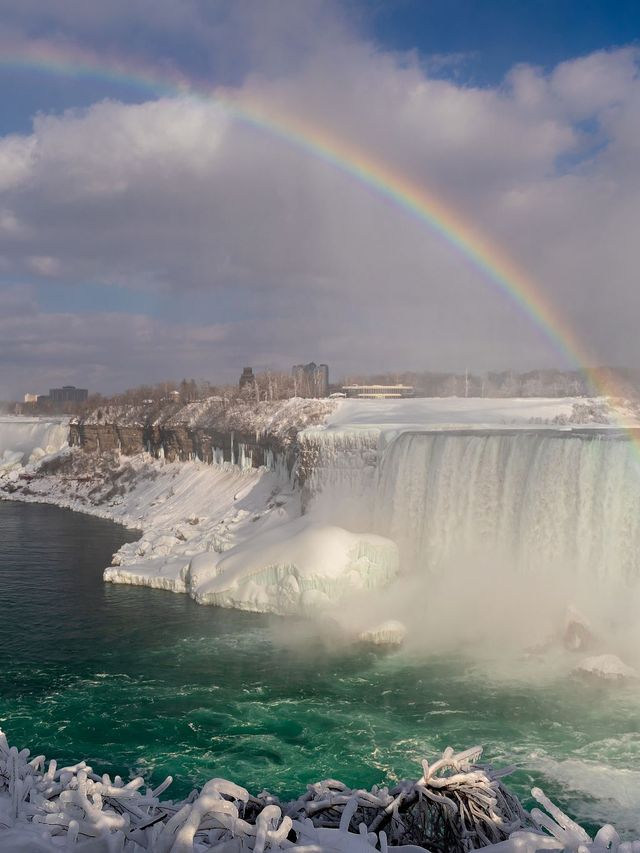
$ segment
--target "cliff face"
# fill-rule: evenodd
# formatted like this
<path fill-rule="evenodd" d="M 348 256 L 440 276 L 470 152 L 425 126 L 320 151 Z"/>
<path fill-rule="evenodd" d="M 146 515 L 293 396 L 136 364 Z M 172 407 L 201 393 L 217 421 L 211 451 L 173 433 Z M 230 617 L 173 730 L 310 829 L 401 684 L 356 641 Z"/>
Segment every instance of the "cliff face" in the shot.
<path fill-rule="evenodd" d="M 88 452 L 119 451 L 125 455 L 133 455 L 145 451 L 170 461 L 199 459 L 210 464 L 214 462 L 230 462 L 245 467 L 274 466 L 276 458 L 284 459 L 290 471 L 295 461 L 298 431 L 307 427 L 321 424 L 336 405 L 334 401 L 301 399 L 256 403 L 235 402 L 227 405 L 217 397 L 177 408 L 174 403 L 164 409 L 141 406 L 123 406 L 100 409 L 70 424 L 69 443 Z"/>
<path fill-rule="evenodd" d="M 265 464 L 265 458 L 271 453 L 275 455 L 291 449 L 290 443 L 285 444 L 268 434 L 262 436 L 234 431 L 221 431 L 199 427 L 177 426 L 124 426 L 118 423 L 91 424 L 80 421 L 70 425 L 70 445 L 79 447 L 88 452 L 103 452 L 115 450 L 129 456 L 146 451 L 157 457 L 163 456 L 170 461 L 185 461 L 196 459 L 209 463 L 225 461 L 238 463 L 241 458 L 245 460 L 246 467 L 258 467 Z"/>
<path fill-rule="evenodd" d="M 69 445 L 79 447 L 88 452 L 104 452 L 112 450 L 119 450 L 126 455 L 134 455 L 146 449 L 144 443 L 144 429 L 140 427 L 126 427 L 116 423 L 106 423 L 100 424 L 88 423 L 81 420 L 70 423 Z"/>

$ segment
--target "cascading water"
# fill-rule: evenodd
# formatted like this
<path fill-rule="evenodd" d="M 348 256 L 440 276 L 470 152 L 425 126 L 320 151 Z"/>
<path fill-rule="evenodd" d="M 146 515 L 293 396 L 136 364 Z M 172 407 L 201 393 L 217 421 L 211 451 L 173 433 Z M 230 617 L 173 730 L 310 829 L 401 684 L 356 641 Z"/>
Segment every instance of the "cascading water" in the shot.
<path fill-rule="evenodd" d="M 400 551 L 400 580 L 382 594 L 358 605 L 362 625 L 392 618 L 401 620 L 423 647 L 477 645 L 481 638 L 492 647 L 530 648 L 562 634 L 568 608 L 576 608 L 610 649 L 638 663 L 637 612 L 640 602 L 640 468 L 635 447 L 626 437 L 613 433 L 561 433 L 550 430 L 393 432 L 382 429 L 377 433 L 342 430 L 325 438 L 320 430 L 304 436 L 314 462 L 307 484 L 306 511 L 320 516 L 326 524 L 338 522 L 355 531 L 376 533 L 395 541 Z M 355 621 L 352 610 L 341 621 Z"/>
<path fill-rule="evenodd" d="M 402 549 L 404 564 L 413 569 L 436 572 L 456 554 L 497 556 L 510 561 L 515 572 L 534 572 L 541 567 L 561 570 L 564 576 L 632 581 L 640 577 L 640 472 L 632 443 L 621 438 L 562 436 L 539 433 L 509 434 L 402 433 L 384 450 L 379 466 L 373 513 L 373 527 L 396 541 Z"/>
<path fill-rule="evenodd" d="M 68 445 L 69 423 L 68 418 L 37 418 L 4 416 L 0 418 L 0 472 L 9 468 L 26 464 L 32 459 L 39 458 L 47 454 L 56 452 Z"/>
<path fill-rule="evenodd" d="M 60 753 L 69 764 L 78 754 L 76 731 L 90 732 L 84 747 L 106 771 L 142 767 L 158 785 L 169 767 L 187 791 L 217 770 L 255 788 L 267 777 L 271 788 L 282 792 L 304 780 L 331 773 L 355 784 L 376 784 L 391 772 L 403 779 L 420 756 L 441 750 L 449 743 L 486 743 L 489 760 L 523 767 L 514 784 L 522 795 L 536 782 L 576 815 L 614 819 L 619 828 L 637 826 L 638 798 L 628 793 L 640 750 L 636 694 L 632 686 L 611 702 L 607 692 L 567 678 L 580 656 L 567 654 L 557 643 L 550 654 L 522 655 L 522 643 L 504 666 L 493 658 L 488 668 L 477 654 L 479 637 L 485 627 L 501 650 L 515 648 L 514 636 L 528 646 L 551 633 L 528 631 L 525 638 L 521 625 L 532 610 L 537 624 L 546 602 L 535 595 L 497 596 L 476 561 L 468 559 L 457 574 L 447 563 L 458 542 L 488 548 L 498 533 L 505 543 L 517 542 L 522 529 L 535 525 L 554 541 L 568 541 L 572 529 L 587 550 L 600 537 L 600 552 L 633 554 L 639 516 L 634 463 L 628 442 L 549 435 L 315 433 L 306 472 L 310 515 L 325 506 L 337 523 L 365 533 L 389 531 L 400 544 L 408 562 L 416 550 L 421 561 L 414 572 L 375 590 L 359 588 L 314 624 L 308 619 L 269 620 L 257 615 L 198 606 L 166 591 L 114 586 L 104 590 L 101 568 L 118 542 L 98 538 L 94 520 L 40 506 L 2 503 L 0 573 L 8 618 L 0 626 L 0 649 L 5 649 L 3 713 L 22 742 Z M 157 544 L 159 558 L 172 530 L 194 532 L 194 539 L 179 544 L 183 554 L 214 531 L 230 540 L 237 521 L 251 530 L 277 531 L 281 508 L 256 520 L 255 509 L 275 496 L 273 476 L 184 465 L 185 479 L 172 479 L 177 465 L 158 466 L 158 477 L 140 477 L 158 525 L 144 538 Z M 398 619 L 407 629 L 404 648 L 392 654 L 371 653 L 371 646 L 343 646 L 342 637 Z M 632 665 L 639 642 L 628 642 L 629 654 L 610 632 L 599 632 L 606 644 Z M 217 506 L 235 505 L 233 525 L 206 526 Z M 369 554 L 357 549 L 347 571 L 365 569 Z M 322 528 L 301 550 L 312 559 L 316 544 L 324 551 Z M 195 516 L 182 505 L 177 526 L 171 517 L 184 495 L 195 502 Z M 478 596 L 473 580 L 480 577 L 497 604 Z M 127 493 L 129 505 L 139 512 L 144 491 Z M 261 484 L 261 504 L 249 497 L 252 479 Z M 42 616 L 18 631 L 26 609 Z M 264 559 L 266 538 L 246 547 Z M 518 557 L 539 546 L 533 531 Z M 596 565 L 603 574 L 614 572 L 613 560 Z M 238 739 L 238 720 L 248 721 Z M 450 509 L 456 513 L 450 523 L 444 517 Z"/>
<path fill-rule="evenodd" d="M 456 730 L 491 744 L 490 751 L 510 756 L 549 789 L 558 784 L 575 814 L 592 814 L 602 803 L 615 812 L 620 825 L 636 826 L 638 810 L 628 793 L 640 743 L 637 735 L 640 675 L 640 465 L 634 443 L 617 431 L 511 428 L 422 430 L 382 425 L 376 430 L 358 425 L 306 431 L 300 440 L 301 456 L 309 458 L 304 480 L 306 512 L 362 532 L 372 532 L 393 539 L 400 549 L 400 575 L 385 588 L 353 597 L 331 614 L 340 627 L 351 635 L 394 620 L 406 628 L 403 650 L 387 660 L 411 663 L 403 675 L 411 698 L 433 690 L 436 670 L 448 681 L 441 704 L 419 722 L 430 735 L 441 726 L 447 744 Z M 480 735 L 478 720 L 495 700 L 488 729 Z M 457 690 L 466 697 L 464 706 L 450 702 Z M 395 685 L 389 685 L 381 695 L 394 696 Z M 554 711 L 543 706 L 551 697 L 556 704 Z"/>
<path fill-rule="evenodd" d="M 555 566 L 575 576 L 632 581 L 640 577 L 640 466 L 633 444 L 621 436 L 560 434 L 544 431 L 474 433 L 438 432 L 402 432 L 387 442 L 383 433 L 375 453 L 373 435 L 327 435 L 315 430 L 308 440 L 313 443 L 315 466 L 307 486 L 312 496 L 307 502 L 314 511 L 349 519 L 353 526 L 371 530 L 394 539 L 401 548 L 404 570 L 437 573 L 456 555 L 498 555 L 509 561 L 517 574 Z"/>

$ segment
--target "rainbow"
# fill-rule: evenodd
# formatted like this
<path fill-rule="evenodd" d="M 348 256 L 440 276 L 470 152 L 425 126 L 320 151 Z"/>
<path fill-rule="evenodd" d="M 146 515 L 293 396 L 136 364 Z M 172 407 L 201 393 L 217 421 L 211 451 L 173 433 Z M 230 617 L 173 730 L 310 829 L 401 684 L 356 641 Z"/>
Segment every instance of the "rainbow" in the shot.
<path fill-rule="evenodd" d="M 12 51 L 0 50 L 0 67 L 38 72 L 73 78 L 91 78 L 137 89 L 154 97 L 193 97 L 213 102 L 231 117 L 260 130 L 326 163 L 373 191 L 425 225 L 475 266 L 491 284 L 504 294 L 532 320 L 568 364 L 584 373 L 599 393 L 618 396 L 609 379 L 605 383 L 599 373 L 590 367 L 591 357 L 552 302 L 543 293 L 532 278 L 511 259 L 506 252 L 478 231 L 456 211 L 422 185 L 418 186 L 405 175 L 372 156 L 362 148 L 318 126 L 265 104 L 194 80 L 168 68 L 145 65 L 120 58 L 103 58 L 75 47 L 62 49 L 47 43 L 40 42 Z"/>

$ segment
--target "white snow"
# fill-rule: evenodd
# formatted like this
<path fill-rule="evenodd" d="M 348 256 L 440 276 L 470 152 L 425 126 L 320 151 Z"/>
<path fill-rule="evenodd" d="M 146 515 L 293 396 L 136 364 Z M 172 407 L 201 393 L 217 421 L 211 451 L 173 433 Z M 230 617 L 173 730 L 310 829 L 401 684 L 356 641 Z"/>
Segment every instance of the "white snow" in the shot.
<path fill-rule="evenodd" d="M 400 646 L 403 642 L 406 635 L 406 627 L 400 622 L 396 620 L 387 620 L 387 621 L 361 632 L 357 638 L 362 642 L 379 646 Z"/>
<path fill-rule="evenodd" d="M 210 465 L 196 461 L 167 463 L 144 454 L 119 460 L 114 468 L 95 472 L 96 459 L 74 449 L 66 454 L 79 468 L 74 475 L 60 474 L 29 479 L 25 491 L 9 494 L 21 500 L 49 502 L 114 520 L 142 531 L 141 540 L 123 545 L 104 574 L 106 581 L 148 586 L 191 595 L 200 603 L 282 614 L 315 610 L 356 591 L 389 583 L 398 570 L 398 556 L 395 544 L 379 536 L 352 533 L 337 526 L 319 526 L 306 517 L 300 518 L 300 495 L 278 465 L 279 474 L 264 469 L 243 468 L 227 463 Z M 85 476 L 83 465 L 94 471 Z M 31 478 L 33 465 L 25 470 Z"/>
<path fill-rule="evenodd" d="M 281 444 L 286 444 L 297 431 L 305 427 L 322 422 L 338 405 L 337 401 L 323 399 L 293 398 L 286 400 L 262 401 L 258 403 L 251 400 L 225 400 L 218 396 L 214 396 L 187 404 L 161 402 L 154 404 L 109 405 L 97 409 L 82 420 L 88 424 L 117 424 L 121 426 L 142 426 L 146 424 L 157 426 L 199 428 L 208 428 L 227 433 L 231 431 L 258 435 L 267 433 Z"/>
<path fill-rule="evenodd" d="M 206 553 L 192 559 L 188 575 L 189 591 L 198 602 L 282 614 L 303 612 L 329 606 L 348 594 L 387 585 L 398 572 L 398 552 L 394 543 L 380 536 L 355 534 L 336 526 L 315 524 L 306 516 L 264 531 L 221 554 Z"/>
<path fill-rule="evenodd" d="M 142 530 L 141 540 L 122 547 L 105 573 L 106 580 L 151 586 L 191 595 L 202 603 L 285 614 L 328 607 L 348 594 L 355 602 L 362 591 L 390 584 L 399 569 L 396 540 L 405 547 L 419 535 L 429 561 L 461 544 L 476 544 L 479 529 L 494 543 L 516 537 L 523 566 L 536 551 L 524 534 L 536 535 L 535 547 L 558 555 L 561 543 L 574 543 L 565 564 L 575 563 L 590 583 L 600 572 L 606 582 L 636 563 L 640 491 L 628 474 L 630 459 L 624 444 L 616 441 L 593 443 L 544 435 L 545 447 L 530 447 L 530 455 L 512 453 L 513 436 L 492 436 L 488 449 L 447 434 L 437 465 L 425 464 L 434 456 L 431 436 L 397 435 L 406 431 L 430 432 L 451 429 L 568 429 L 577 424 L 596 425 L 588 412 L 602 414 L 601 401 L 567 400 L 444 400 L 346 401 L 337 404 L 325 427 L 306 430 L 301 439 L 318 452 L 317 462 L 329 472 L 319 478 L 338 518 L 331 518 L 312 501 L 309 514 L 301 517 L 300 495 L 286 476 L 284 465 L 273 464 L 279 473 L 227 464 L 170 463 L 142 454 L 113 462 L 66 448 L 65 421 L 0 418 L 0 481 L 23 488 L 6 496 L 28 501 L 45 501 L 108 518 Z M 557 824 L 553 839 L 523 832 L 493 849 L 507 853 L 545 848 L 576 850 L 579 841 L 586 850 L 602 850 L 608 830 L 592 842 L 578 827 L 571 837 Z M 371 495 L 370 526 L 351 524 L 336 499 L 337 486 L 362 497 L 376 482 L 379 492 Z M 638 673 L 612 654 L 584 660 L 576 670 L 603 679 L 637 679 Z M 405 625 L 378 620 L 360 637 L 371 643 L 403 640 Z M 36 476 L 38 457 L 51 452 L 62 468 L 47 476 Z M 48 849 L 25 840 L 22 828 L 3 849 Z M 575 481 L 590 498 L 575 509 L 567 483 Z M 512 496 L 522 493 L 521 479 L 538 498 L 520 507 Z M 286 417 L 277 423 L 281 436 L 291 434 Z M 426 472 L 440 480 L 430 484 L 428 502 Z M 8 800 L 0 795 L 0 822 Z M 393 539 L 354 529 L 387 532 Z M 295 405 L 300 424 L 308 414 Z M 377 443 L 382 431 L 388 440 L 386 447 Z M 539 530 L 546 531 L 548 540 L 540 544 Z M 93 845 L 85 850 L 109 849 Z"/>
<path fill-rule="evenodd" d="M 330 779 L 309 784 L 305 793 L 293 802 L 282 802 L 266 790 L 254 797 L 244 788 L 223 778 L 212 779 L 182 802 L 159 799 L 172 782 L 171 776 L 153 790 L 138 776 L 126 782 L 118 776 L 98 775 L 84 760 L 65 768 L 41 755 L 31 758 L 29 750 L 11 747 L 0 730 L 0 851 L 11 853 L 52 853 L 64 850 L 85 853 L 197 853 L 214 850 L 224 853 L 277 853 L 288 849 L 305 853 L 375 853 L 389 849 L 404 853 L 420 853 L 426 849 L 414 845 L 429 828 L 431 814 L 437 827 L 445 810 L 452 818 L 450 828 L 461 849 L 491 853 L 537 853 L 543 849 L 571 853 L 638 853 L 640 842 L 622 842 L 612 825 L 604 825 L 593 838 L 549 800 L 541 789 L 534 788 L 531 793 L 543 809 L 533 809 L 529 816 L 499 780 L 505 773 L 477 763 L 482 752 L 478 747 L 456 754 L 449 746 L 435 762 L 422 761 L 422 776 L 416 781 L 403 781 L 399 786 L 352 790 L 340 781 Z"/>
<path fill-rule="evenodd" d="M 584 426 L 588 425 L 602 427 L 609 425 L 619 427 L 623 419 L 630 425 L 640 425 L 633 415 L 617 406 L 606 398 L 468 398 L 445 397 L 441 398 L 413 398 L 397 400 L 351 399 L 342 400 L 337 408 L 326 420 L 325 428 L 329 430 L 378 427 L 382 430 L 399 429 L 479 429 L 514 428 Z"/>
<path fill-rule="evenodd" d="M 593 656 L 585 659 L 575 667 L 574 672 L 581 675 L 586 675 L 607 681 L 618 681 L 637 680 L 640 676 L 638 671 L 624 663 L 620 658 L 613 654 L 601 654 L 603 655 Z"/>
<path fill-rule="evenodd" d="M 341 528 L 315 525 L 306 517 L 283 522 L 281 517 L 277 522 L 262 516 L 262 531 L 223 551 L 203 550 L 190 558 L 193 548 L 178 548 L 167 542 L 168 556 L 130 562 L 109 568 L 104 573 L 105 580 L 160 588 L 189 594 L 200 603 L 259 612 L 268 612 L 285 615 L 329 606 L 348 594 L 389 583 L 398 571 L 398 555 L 396 545 L 383 537 L 353 534 Z M 184 556 L 177 557 L 176 552 L 181 550 Z"/>

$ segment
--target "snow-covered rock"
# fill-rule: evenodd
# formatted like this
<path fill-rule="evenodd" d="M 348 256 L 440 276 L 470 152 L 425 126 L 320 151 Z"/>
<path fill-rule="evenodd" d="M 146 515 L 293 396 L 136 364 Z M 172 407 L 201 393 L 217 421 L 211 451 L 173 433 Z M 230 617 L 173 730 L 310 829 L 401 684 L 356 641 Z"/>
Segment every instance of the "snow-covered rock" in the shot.
<path fill-rule="evenodd" d="M 267 530 L 221 554 L 207 553 L 192 558 L 188 579 L 189 592 L 199 603 L 281 614 L 298 613 L 325 607 L 349 594 L 386 585 L 396 576 L 398 568 L 398 551 L 393 541 L 370 534 L 355 534 L 336 526 L 314 524 L 306 516 Z"/>
<path fill-rule="evenodd" d="M 400 646 L 404 641 L 407 631 L 405 626 L 400 622 L 396 620 L 388 620 L 378 625 L 360 632 L 358 639 L 362 642 L 373 645 L 380 646 Z"/>
<path fill-rule="evenodd" d="M 562 639 L 563 645 L 570 651 L 583 651 L 589 647 L 594 642 L 593 628 L 588 620 L 575 606 L 570 605 L 567 609 Z"/>
<path fill-rule="evenodd" d="M 585 659 L 575 667 L 574 673 L 584 676 L 591 677 L 608 681 L 622 681 L 635 680 L 640 678 L 638 671 L 624 663 L 620 658 L 613 654 L 603 654 L 598 656 L 593 656 Z"/>
<path fill-rule="evenodd" d="M 185 581 L 189 567 L 189 559 L 185 557 L 166 559 L 159 557 L 146 561 L 140 561 L 128 566 L 119 565 L 110 567 L 105 570 L 103 576 L 105 581 L 162 589 L 178 593 L 187 593 L 188 589 Z"/>
<path fill-rule="evenodd" d="M 22 467 L 24 455 L 21 451 L 14 451 L 7 449 L 5 449 L 0 456 L 0 476 L 7 474 L 11 471 Z"/>

